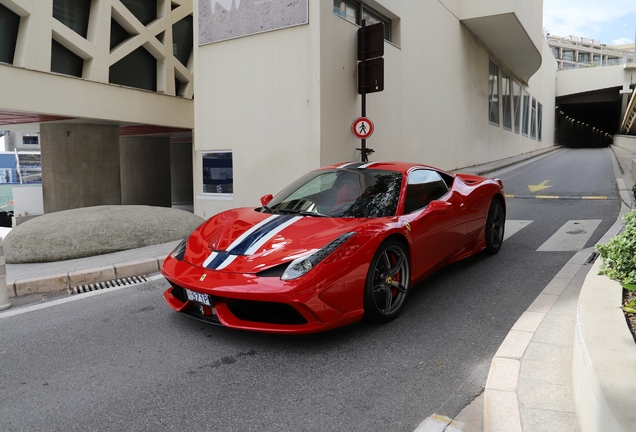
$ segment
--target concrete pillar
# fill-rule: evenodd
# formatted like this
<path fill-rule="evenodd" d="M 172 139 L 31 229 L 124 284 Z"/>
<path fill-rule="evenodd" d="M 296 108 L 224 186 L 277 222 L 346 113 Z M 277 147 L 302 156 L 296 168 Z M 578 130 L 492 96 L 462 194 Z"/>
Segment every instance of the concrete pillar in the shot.
<path fill-rule="evenodd" d="M 185 205 L 193 204 L 194 200 L 193 195 L 193 163 L 192 142 L 187 142 L 183 143 L 179 142 L 171 143 L 170 154 L 171 189 L 172 197 L 172 204 Z"/>
<path fill-rule="evenodd" d="M 170 137 L 121 137 L 120 142 L 121 172 L 121 199 L 123 205 L 146 205 L 168 207 L 172 206 L 171 190 L 170 143 Z"/>
<path fill-rule="evenodd" d="M 119 127 L 115 125 L 100 125 L 67 123 L 61 124 L 42 123 L 40 127 L 40 138 L 42 165 L 42 183 L 44 212 L 48 213 L 75 208 L 102 205 L 121 205 L 121 196 L 119 142 Z"/>

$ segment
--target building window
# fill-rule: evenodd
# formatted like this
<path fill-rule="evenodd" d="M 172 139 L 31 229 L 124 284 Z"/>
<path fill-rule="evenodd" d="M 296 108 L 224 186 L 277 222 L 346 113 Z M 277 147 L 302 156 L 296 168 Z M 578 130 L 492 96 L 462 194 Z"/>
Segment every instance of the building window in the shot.
<path fill-rule="evenodd" d="M 83 73 L 84 60 L 53 39 L 51 47 L 51 72 L 78 77 L 81 78 Z"/>
<path fill-rule="evenodd" d="M 536 119 L 537 103 L 535 98 L 532 98 L 531 112 L 530 119 L 531 124 L 530 125 L 530 136 L 532 139 L 536 139 Z"/>
<path fill-rule="evenodd" d="M 508 74 L 502 71 L 501 92 L 502 93 L 503 127 L 508 130 L 512 130 L 511 94 L 510 89 L 510 84 L 511 80 Z"/>
<path fill-rule="evenodd" d="M 131 36 L 117 21 L 111 18 L 110 37 L 110 48 L 111 50 L 126 40 Z"/>
<path fill-rule="evenodd" d="M 39 143 L 39 141 L 38 136 L 31 136 L 23 135 L 23 144 L 26 145 L 38 145 Z"/>
<path fill-rule="evenodd" d="M 85 39 L 87 36 L 88 24 L 90 12 L 91 1 L 81 0 L 53 0 L 53 17 L 77 33 Z"/>
<path fill-rule="evenodd" d="M 530 106 L 530 98 L 529 94 L 524 91 L 523 94 L 522 120 L 522 135 L 527 136 L 528 136 L 528 128 L 529 130 L 528 118 Z"/>
<path fill-rule="evenodd" d="M 109 69 L 109 83 L 142 89 L 156 92 L 157 72 L 157 61 L 149 52 L 142 47 L 140 47 L 113 65 Z"/>
<path fill-rule="evenodd" d="M 559 59 L 559 48 L 557 47 L 551 47 L 551 50 L 555 58 L 555 59 Z"/>
<path fill-rule="evenodd" d="M 13 64 L 16 45 L 20 21 L 20 16 L 16 14 L 1 4 L 0 5 L 0 62 L 4 63 Z"/>
<path fill-rule="evenodd" d="M 207 152 L 202 154 L 203 168 L 203 194 L 233 194 L 233 165 L 232 152 L 225 151 L 223 152 Z"/>
<path fill-rule="evenodd" d="M 173 55 L 185 66 L 187 66 L 193 49 L 193 16 L 188 16 L 173 25 Z"/>
<path fill-rule="evenodd" d="M 563 55 L 562 59 L 565 60 L 570 61 L 574 61 L 574 51 L 570 50 L 563 50 Z"/>
<path fill-rule="evenodd" d="M 537 129 L 538 127 L 537 133 L 537 137 L 539 141 L 542 141 L 542 104 L 538 102 L 537 117 Z"/>
<path fill-rule="evenodd" d="M 391 20 L 370 8 L 354 0 L 333 0 L 333 9 L 335 14 L 357 25 L 361 25 L 363 18 L 367 26 L 382 22 L 384 25 L 384 39 L 391 42 Z"/>
<path fill-rule="evenodd" d="M 157 0 L 121 0 L 121 2 L 141 23 L 145 26 L 152 22 L 153 20 L 157 18 Z"/>
<path fill-rule="evenodd" d="M 584 63 L 590 63 L 590 54 L 588 53 L 580 53 L 579 56 L 578 61 Z"/>
<path fill-rule="evenodd" d="M 499 125 L 499 99 L 498 76 L 498 66 L 491 61 L 489 63 L 489 122 L 495 125 Z"/>
<path fill-rule="evenodd" d="M 521 119 L 521 96 L 522 92 L 521 87 L 517 82 L 513 81 L 513 100 L 514 122 L 514 133 L 520 133 Z"/>

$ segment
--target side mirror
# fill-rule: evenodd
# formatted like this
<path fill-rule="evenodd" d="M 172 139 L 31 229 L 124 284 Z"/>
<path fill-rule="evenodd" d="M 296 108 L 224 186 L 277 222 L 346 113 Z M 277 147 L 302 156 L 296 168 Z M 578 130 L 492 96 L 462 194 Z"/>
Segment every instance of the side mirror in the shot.
<path fill-rule="evenodd" d="M 429 213 L 440 214 L 448 213 L 452 211 L 452 207 L 453 207 L 452 203 L 451 203 L 444 201 L 435 200 L 430 202 L 427 208 L 427 209 Z"/>
<path fill-rule="evenodd" d="M 273 197 L 273 195 L 271 194 L 267 194 L 260 198 L 260 199 L 262 206 L 266 206 L 272 201 Z"/>

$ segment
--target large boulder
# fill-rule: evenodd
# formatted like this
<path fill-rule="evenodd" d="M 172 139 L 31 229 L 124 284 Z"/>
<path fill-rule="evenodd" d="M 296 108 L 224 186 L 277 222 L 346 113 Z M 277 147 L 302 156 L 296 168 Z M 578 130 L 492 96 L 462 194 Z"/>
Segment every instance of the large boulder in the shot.
<path fill-rule="evenodd" d="M 182 210 L 160 207 L 125 205 L 107 205 L 67 210 L 46 214 L 27 221 L 12 229 L 4 240 L 4 251 L 7 263 L 12 264 L 59 261 L 98 255 L 169 242 L 183 238 L 204 221 L 201 217 Z"/>

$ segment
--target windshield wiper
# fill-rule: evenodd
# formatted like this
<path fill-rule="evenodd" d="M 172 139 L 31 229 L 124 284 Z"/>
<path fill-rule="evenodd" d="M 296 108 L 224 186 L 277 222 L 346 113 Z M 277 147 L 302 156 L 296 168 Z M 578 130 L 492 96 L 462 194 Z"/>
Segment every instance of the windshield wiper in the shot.
<path fill-rule="evenodd" d="M 278 213 L 292 214 L 296 214 L 304 216 L 323 217 L 329 217 L 328 215 L 317 212 L 313 212 L 295 209 L 284 208 L 280 208 L 276 210 L 278 211 Z"/>

